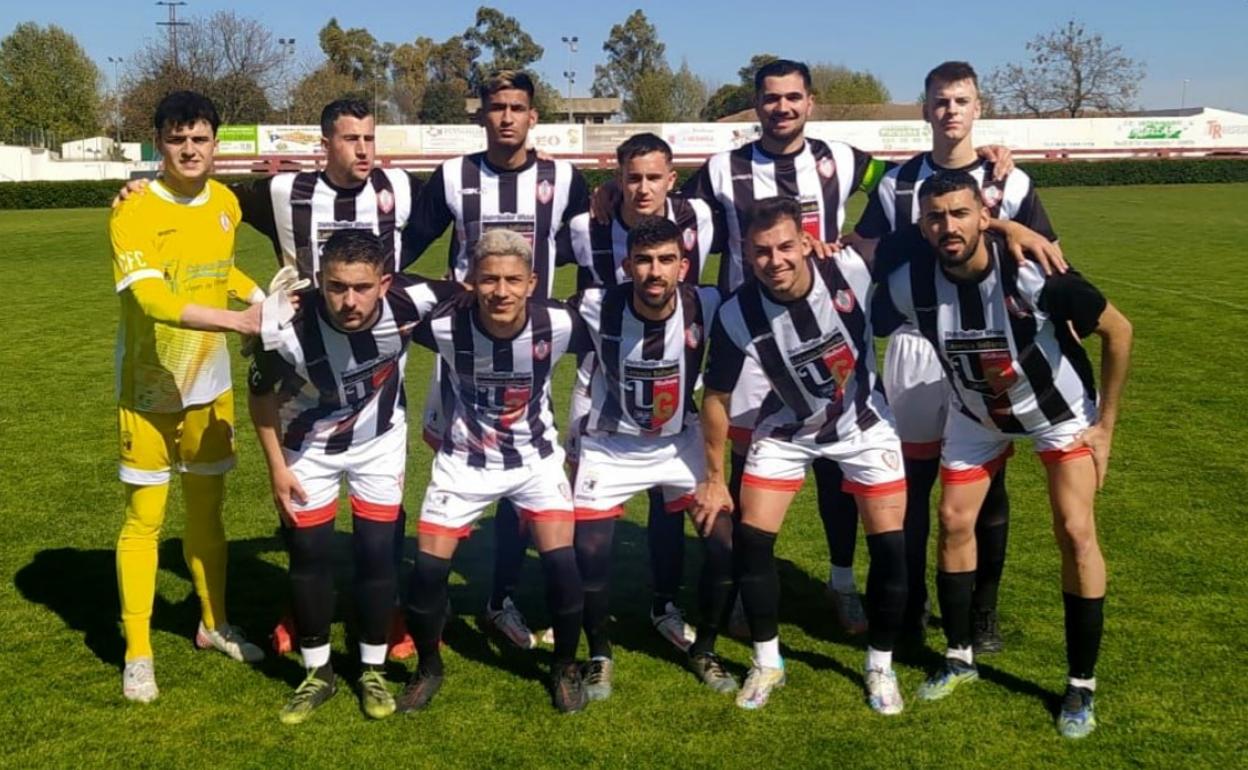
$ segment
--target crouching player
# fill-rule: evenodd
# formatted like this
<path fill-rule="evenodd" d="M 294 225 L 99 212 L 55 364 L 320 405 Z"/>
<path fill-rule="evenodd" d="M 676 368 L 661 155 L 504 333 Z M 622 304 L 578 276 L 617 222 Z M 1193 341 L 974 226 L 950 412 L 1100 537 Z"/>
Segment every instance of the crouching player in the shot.
<path fill-rule="evenodd" d="M 408 591 L 407 618 L 419 655 L 417 670 L 399 700 L 400 711 L 423 709 L 441 686 L 445 674 L 438 646 L 447 607 L 447 585 L 454 551 L 487 507 L 504 498 L 512 500 L 530 527 L 543 569 L 554 637 L 551 683 L 554 706 L 565 712 L 582 710 L 587 701 L 576 656 L 582 616 L 582 586 L 573 545 L 574 520 L 571 493 L 563 468 L 564 454 L 557 437 L 550 392 L 553 366 L 574 342 L 582 347 L 584 331 L 574 313 L 559 303 L 531 298 L 539 278 L 533 271 L 532 250 L 526 238 L 511 230 L 496 229 L 487 231 L 477 243 L 469 276 L 475 290 L 442 306 L 414 329 L 414 340 L 437 353 L 449 377 L 443 411 L 446 419 L 420 515 L 419 548 Z"/>
<path fill-rule="evenodd" d="M 972 653 L 972 602 L 976 565 L 975 520 L 994 472 L 1007 459 L 1017 438 L 1031 438 L 1046 468 L 1054 529 L 1061 555 L 1069 681 L 1057 723 L 1061 734 L 1074 738 L 1088 735 L 1096 726 L 1093 708 L 1094 670 L 1102 633 L 1106 574 L 1095 531 L 1093 496 L 1104 480 L 1130 354 L 1132 325 L 1099 291 L 1074 271 L 1046 277 L 1036 263 L 1017 264 L 996 234 L 986 232 L 989 219 L 976 179 L 964 171 L 941 171 L 921 187 L 919 225 L 889 236 L 879 248 L 901 251 L 910 263 L 892 271 L 883 284 L 877 309 L 881 325 L 894 310 L 920 330 L 937 351 L 955 392 L 943 437 L 937 591 L 948 645 L 944 665 L 919 690 L 920 699 L 943 699 L 959 685 L 978 679 Z M 1101 396 L 1098 402 L 1091 365 L 1078 339 L 1094 333 L 1103 339 Z"/>
<path fill-rule="evenodd" d="M 280 713 L 282 723 L 299 724 L 336 692 L 336 679 L 330 663 L 330 627 L 334 612 L 332 544 L 340 484 L 346 478 L 353 519 L 354 592 L 358 618 L 362 672 L 359 681 L 362 711 L 374 720 L 393 714 L 396 704 L 382 677 L 396 581 L 393 547 L 403 489 L 407 431 L 403 393 L 403 370 L 412 327 L 439 302 L 463 290 L 459 284 L 392 275 L 383 243 L 370 230 L 339 230 L 326 242 L 321 258 L 319 288 L 303 293 L 298 314 L 282 324 L 279 295 L 270 298 L 264 306 L 261 333 L 265 350 L 254 358 L 250 375 L 250 410 L 268 466 L 273 495 L 283 525 L 290 554 L 290 575 L 299 648 L 308 674 Z"/>
<path fill-rule="evenodd" d="M 631 280 L 611 288 L 589 288 L 573 301 L 593 342 L 596 363 L 590 384 L 591 404 L 586 420 L 575 487 L 576 550 L 585 590 L 584 625 L 590 650 L 586 681 L 590 700 L 604 699 L 611 694 L 613 666 L 608 631 L 609 568 L 615 521 L 629 497 L 653 487 L 661 488 L 667 514 L 679 517 L 693 505 L 693 492 L 704 474 L 704 450 L 693 396 L 705 347 L 704 332 L 720 304 L 719 290 L 682 283 L 690 263 L 681 251 L 682 229 L 664 217 L 650 216 L 639 221 L 628 231 L 624 269 Z M 700 623 L 689 651 L 689 665 L 704 683 L 720 693 L 738 688 L 713 651 L 718 629 L 732 596 L 732 521 L 727 515 L 698 521 L 705 552 L 699 586 Z"/>

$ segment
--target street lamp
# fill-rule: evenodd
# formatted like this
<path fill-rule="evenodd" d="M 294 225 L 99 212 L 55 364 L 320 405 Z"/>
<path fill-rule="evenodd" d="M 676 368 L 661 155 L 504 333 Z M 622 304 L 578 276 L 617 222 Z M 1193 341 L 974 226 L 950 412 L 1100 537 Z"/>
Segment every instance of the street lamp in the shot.
<path fill-rule="evenodd" d="M 295 38 L 279 38 L 278 42 L 281 47 L 282 55 L 282 78 L 283 82 L 284 98 L 286 109 L 286 123 L 290 125 L 291 117 L 290 115 L 292 98 L 289 81 L 289 66 L 295 50 Z"/>
<path fill-rule="evenodd" d="M 120 65 L 124 62 L 124 58 L 119 56 L 115 57 L 108 55 L 107 60 L 112 66 L 114 76 L 113 83 L 114 106 L 113 104 L 115 131 L 115 142 L 120 146 L 120 131 L 121 113 L 120 102 L 119 69 Z"/>
<path fill-rule="evenodd" d="M 572 89 L 576 74 L 573 68 L 573 56 L 578 50 L 579 38 L 575 36 L 568 37 L 564 36 L 560 39 L 568 48 L 569 53 L 568 68 L 563 74 L 567 81 L 567 103 L 568 119 L 569 123 L 574 122 L 571 100 L 572 98 Z"/>

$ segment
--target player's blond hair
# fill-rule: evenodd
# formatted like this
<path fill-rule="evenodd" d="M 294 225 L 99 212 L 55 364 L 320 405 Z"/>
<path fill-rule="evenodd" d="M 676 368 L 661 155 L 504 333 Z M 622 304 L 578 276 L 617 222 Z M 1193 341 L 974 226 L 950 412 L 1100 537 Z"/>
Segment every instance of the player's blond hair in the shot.
<path fill-rule="evenodd" d="M 499 91 L 511 89 L 521 90 L 527 94 L 531 107 L 535 94 L 535 86 L 533 80 L 525 71 L 505 69 L 492 72 L 479 88 L 478 93 L 483 109 L 488 106 L 491 96 Z"/>
<path fill-rule="evenodd" d="M 527 239 L 515 231 L 504 229 L 494 229 L 485 232 L 476 245 L 474 251 L 474 265 L 489 257 L 512 256 L 520 258 L 529 270 L 532 271 L 532 250 Z"/>

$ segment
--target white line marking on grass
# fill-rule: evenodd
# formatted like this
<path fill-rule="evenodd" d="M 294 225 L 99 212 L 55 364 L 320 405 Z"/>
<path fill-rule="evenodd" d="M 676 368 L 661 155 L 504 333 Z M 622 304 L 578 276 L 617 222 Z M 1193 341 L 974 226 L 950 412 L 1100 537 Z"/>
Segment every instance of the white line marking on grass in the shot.
<path fill-rule="evenodd" d="M 1098 276 L 1096 281 L 1102 283 L 1113 283 L 1123 285 L 1146 292 L 1161 292 L 1183 297 L 1201 303 L 1211 303 L 1243 312 L 1248 312 L 1248 306 L 1233 302 L 1164 287 L 1152 285 L 1146 285 L 1124 280 L 1102 276 Z"/>

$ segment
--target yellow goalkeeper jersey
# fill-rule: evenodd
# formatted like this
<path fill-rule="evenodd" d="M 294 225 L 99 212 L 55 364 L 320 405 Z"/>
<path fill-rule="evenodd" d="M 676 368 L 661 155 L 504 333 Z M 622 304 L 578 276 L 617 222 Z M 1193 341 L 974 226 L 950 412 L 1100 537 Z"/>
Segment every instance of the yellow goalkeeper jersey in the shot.
<path fill-rule="evenodd" d="M 224 185 L 210 180 L 201 193 L 192 199 L 178 197 L 158 181 L 151 183 L 146 194 L 131 197 L 114 210 L 110 223 L 115 287 L 122 304 L 116 350 L 117 394 L 120 406 L 139 411 L 167 413 L 211 402 L 232 385 L 225 334 L 182 329 L 170 322 L 156 320 L 139 302 L 132 287 L 140 283 L 159 280 L 164 287 L 142 287 L 157 289 L 165 307 L 174 307 L 173 322 L 187 303 L 225 309 L 234 253 L 235 232 L 242 215 L 236 196 Z"/>

